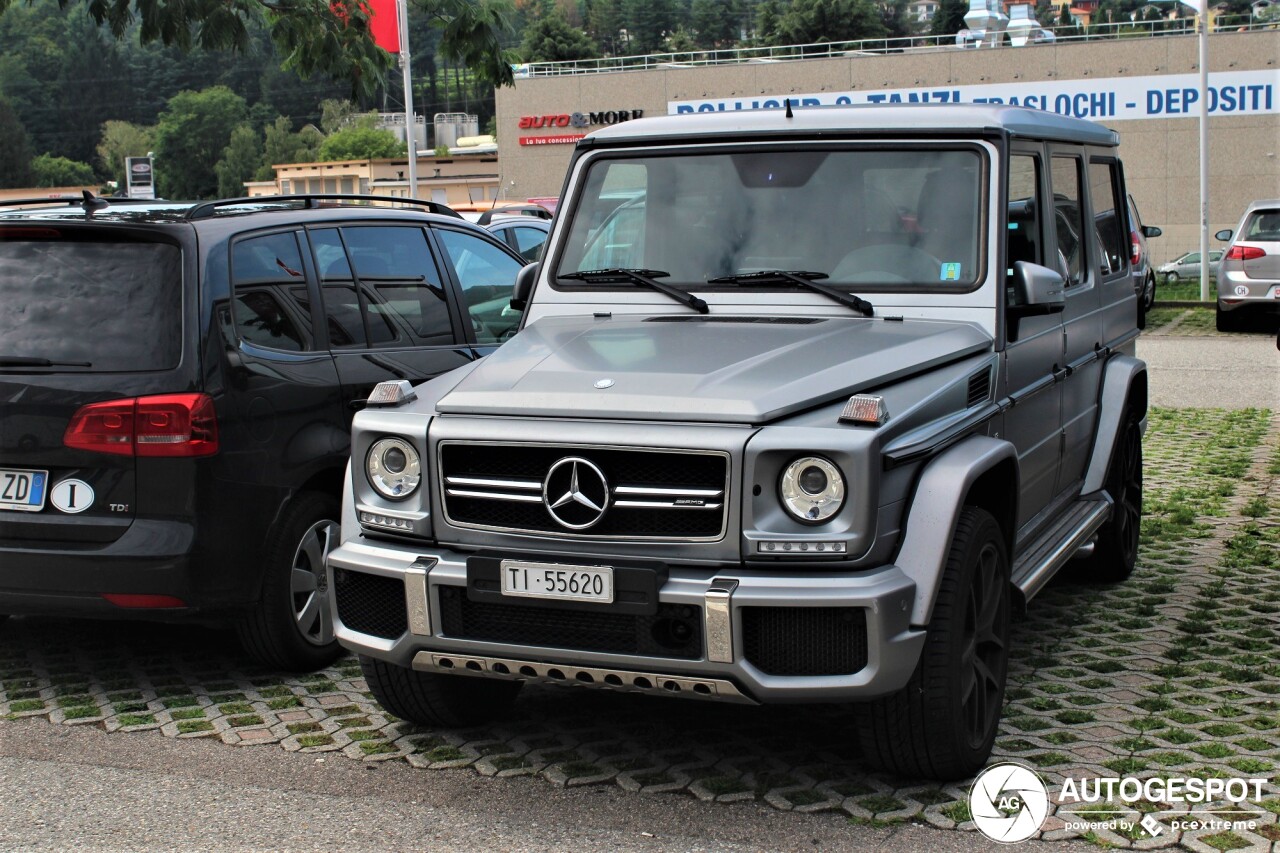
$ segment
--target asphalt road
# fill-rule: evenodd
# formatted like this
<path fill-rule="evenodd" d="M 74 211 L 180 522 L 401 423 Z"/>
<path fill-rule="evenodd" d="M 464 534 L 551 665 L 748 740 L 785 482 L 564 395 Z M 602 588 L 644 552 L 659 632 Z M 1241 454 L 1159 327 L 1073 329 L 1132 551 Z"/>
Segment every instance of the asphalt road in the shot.
<path fill-rule="evenodd" d="M 1266 408 L 1280 411 L 1280 352 L 1276 347 L 1276 338 L 1270 335 L 1251 334 L 1247 335 L 1187 336 L 1141 336 L 1136 347 L 1138 356 L 1147 361 L 1150 379 L 1150 404 L 1157 406 L 1183 408 Z"/>
<path fill-rule="evenodd" d="M 174 740 L 154 732 L 110 735 L 89 726 L 69 727 L 34 719 L 0 722 L 0 850 L 343 850 L 518 851 L 551 850 L 681 851 L 798 850 L 981 851 L 992 845 L 976 832 L 948 832 L 910 823 L 886 827 L 853 825 L 843 815 L 786 813 L 759 803 L 717 804 L 671 795 L 635 795 L 611 786 L 558 789 L 537 778 L 484 778 L 469 770 L 422 772 L 401 762 L 371 763 L 287 753 L 275 746 L 233 747 L 211 740 Z M 1150 363 L 1152 404 L 1179 407 L 1265 407 L 1280 410 L 1280 357 L 1273 337 L 1142 337 L 1137 353 Z M 1083 841 L 1027 844 L 1059 853 L 1097 849 Z"/>

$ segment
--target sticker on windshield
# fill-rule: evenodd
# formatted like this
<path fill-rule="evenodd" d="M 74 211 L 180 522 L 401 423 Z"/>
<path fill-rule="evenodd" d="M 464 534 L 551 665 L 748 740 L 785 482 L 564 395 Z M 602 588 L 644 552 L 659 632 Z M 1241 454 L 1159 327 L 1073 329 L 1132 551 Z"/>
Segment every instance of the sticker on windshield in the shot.
<path fill-rule="evenodd" d="M 961 267 L 961 263 L 942 263 L 940 273 L 940 281 L 957 281 L 960 279 Z"/>

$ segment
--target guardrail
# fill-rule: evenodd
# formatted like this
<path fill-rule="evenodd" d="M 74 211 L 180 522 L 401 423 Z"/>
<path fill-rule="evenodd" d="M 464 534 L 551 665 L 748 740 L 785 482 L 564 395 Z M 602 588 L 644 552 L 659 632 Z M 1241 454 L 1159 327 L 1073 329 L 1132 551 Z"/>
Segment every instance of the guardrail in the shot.
<path fill-rule="evenodd" d="M 536 62 L 514 66 L 517 78 L 541 77 L 740 64 L 780 62 L 803 59 L 895 54 L 967 49 L 992 49 L 973 42 L 959 42 L 963 34 L 941 36 L 921 36 L 853 41 L 623 56 L 556 62 Z M 1102 24 L 1087 27 L 1071 26 L 1042 27 L 1032 35 L 1029 44 L 1079 42 L 1125 38 L 1146 38 L 1193 34 L 1197 31 L 1195 18 Z M 1248 15 L 1219 15 L 1211 21 L 1214 33 L 1243 32 L 1280 28 L 1280 21 L 1259 21 Z M 996 48 L 1011 48 L 1005 33 Z"/>

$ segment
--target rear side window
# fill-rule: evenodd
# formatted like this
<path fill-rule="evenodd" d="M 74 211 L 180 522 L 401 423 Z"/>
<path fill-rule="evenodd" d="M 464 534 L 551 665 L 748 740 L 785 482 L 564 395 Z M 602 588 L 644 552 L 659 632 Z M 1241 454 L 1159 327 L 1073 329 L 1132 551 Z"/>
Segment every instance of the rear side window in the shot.
<path fill-rule="evenodd" d="M 1100 248 L 1099 271 L 1103 276 L 1117 274 L 1125 271 L 1128 257 L 1128 227 L 1121 217 L 1124 203 L 1118 192 L 1120 185 L 1117 162 L 1109 159 L 1093 158 L 1089 166 L 1090 191 L 1094 214 L 1094 222 Z"/>
<path fill-rule="evenodd" d="M 138 372 L 171 369 L 179 364 L 182 348 L 182 255 L 179 247 L 166 243 L 46 239 L 8 240 L 0 230 L 0 356 L 37 358 L 69 363 L 69 369 L 97 372 Z"/>
<path fill-rule="evenodd" d="M 232 272 L 234 287 L 233 315 L 237 333 L 242 340 L 258 345 L 289 351 L 312 350 L 311 319 L 305 288 L 305 277 L 298 242 L 294 233 L 280 233 L 240 240 L 232 248 Z"/>

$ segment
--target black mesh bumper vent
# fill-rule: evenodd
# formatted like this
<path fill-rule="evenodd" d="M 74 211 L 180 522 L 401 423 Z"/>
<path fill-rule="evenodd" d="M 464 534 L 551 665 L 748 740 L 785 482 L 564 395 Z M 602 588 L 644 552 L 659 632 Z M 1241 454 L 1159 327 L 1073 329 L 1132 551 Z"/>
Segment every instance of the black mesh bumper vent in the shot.
<path fill-rule="evenodd" d="M 865 609 L 859 608 L 812 607 L 744 607 L 742 611 L 745 657 L 756 668 L 769 675 L 800 676 L 849 675 L 862 670 L 867 664 L 867 635 Z"/>
<path fill-rule="evenodd" d="M 403 581 L 393 578 L 335 568 L 334 578 L 338 615 L 343 624 L 356 631 L 387 639 L 396 639 L 408 629 L 406 602 Z"/>
<path fill-rule="evenodd" d="M 462 588 L 444 586 L 439 591 L 443 635 L 453 638 L 508 644 L 691 660 L 702 658 L 701 607 L 660 604 L 652 616 L 561 609 L 533 606 L 496 604 L 469 600 Z"/>

